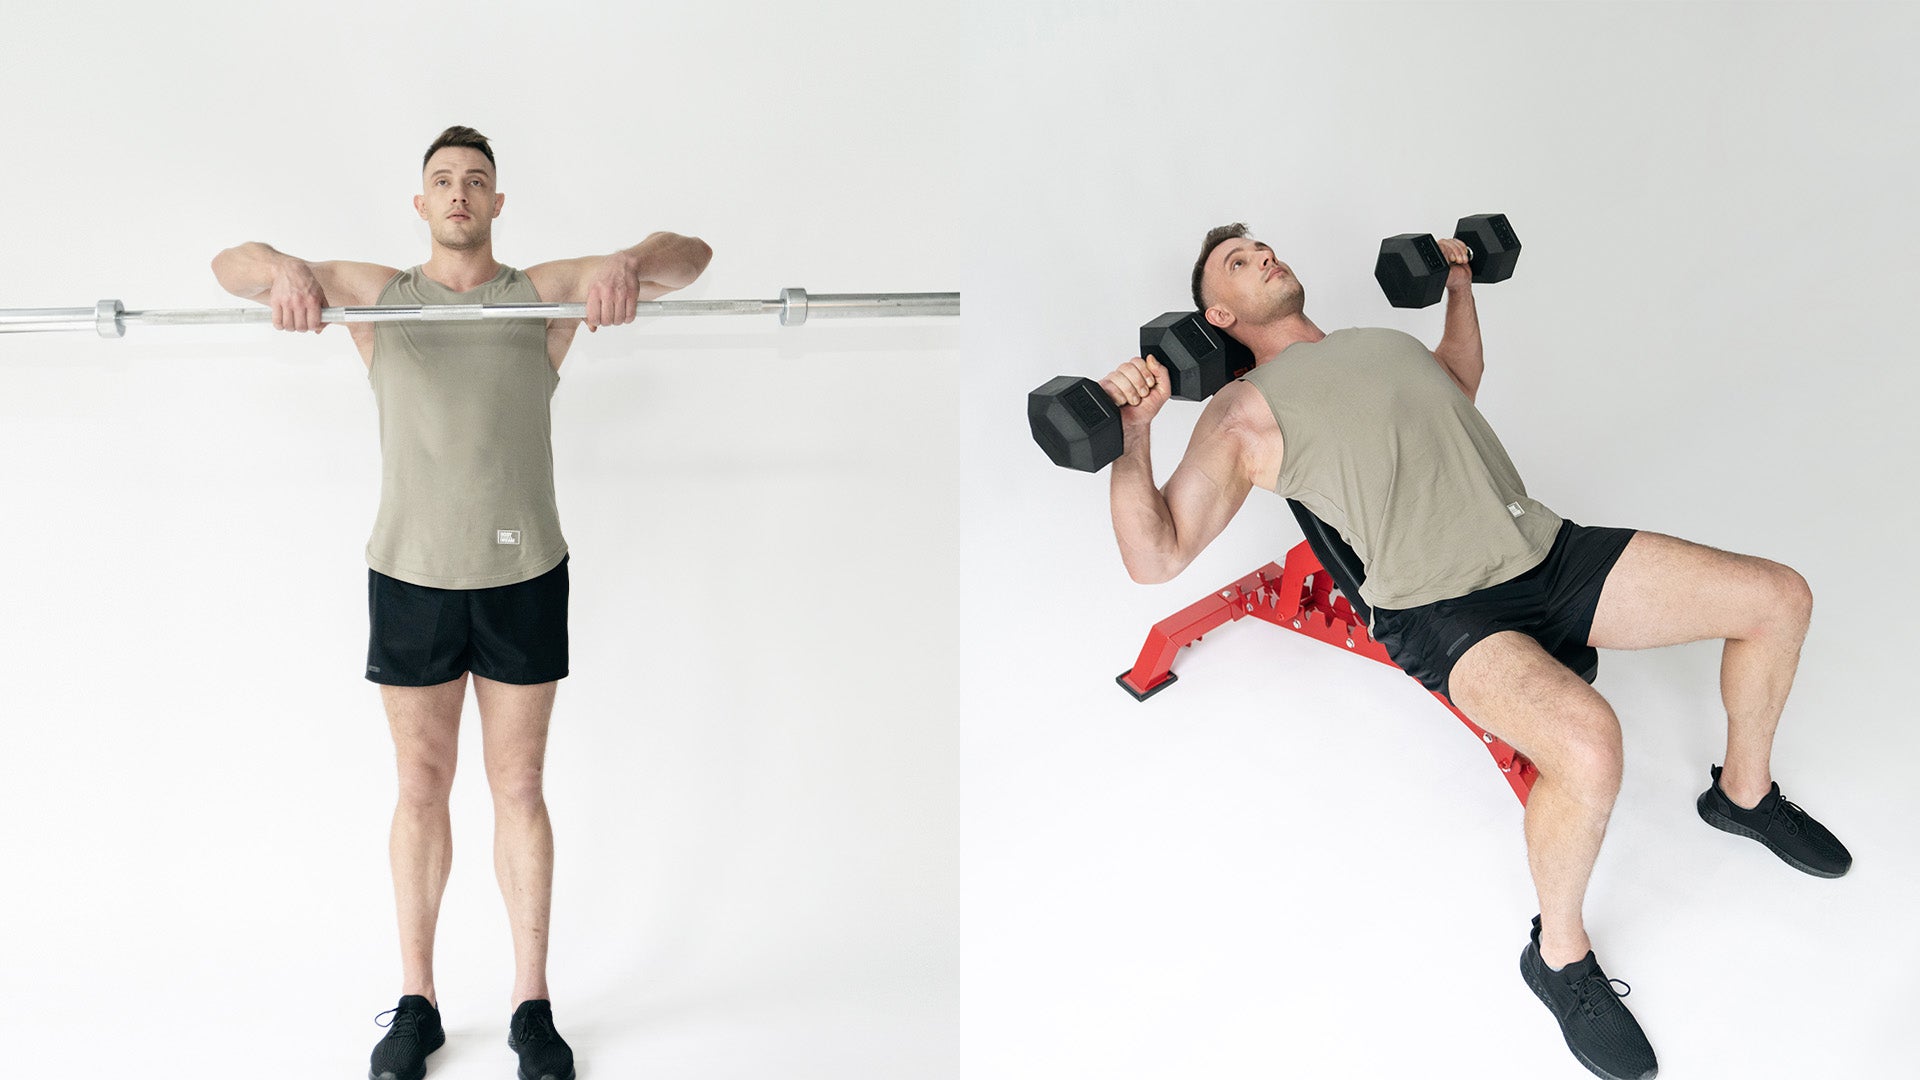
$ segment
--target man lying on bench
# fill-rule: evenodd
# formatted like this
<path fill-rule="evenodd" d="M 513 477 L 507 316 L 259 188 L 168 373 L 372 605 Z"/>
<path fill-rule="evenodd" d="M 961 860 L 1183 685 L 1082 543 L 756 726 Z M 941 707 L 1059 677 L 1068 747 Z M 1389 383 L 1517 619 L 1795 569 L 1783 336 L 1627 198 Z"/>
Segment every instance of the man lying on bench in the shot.
<path fill-rule="evenodd" d="M 1812 596 L 1802 576 L 1784 565 L 1648 532 L 1576 525 L 1529 496 L 1501 443 L 1473 404 L 1484 364 L 1464 242 L 1440 239 L 1449 270 L 1445 331 L 1434 351 L 1389 328 L 1322 331 L 1303 314 L 1304 290 L 1290 268 L 1237 223 L 1209 231 L 1192 274 L 1193 299 L 1207 321 L 1250 348 L 1257 366 L 1212 396 L 1165 491 L 1154 487 L 1149 425 L 1170 396 L 1170 375 L 1155 356 L 1130 359 L 1100 382 L 1120 410 L 1126 448 L 1111 470 L 1112 518 L 1123 561 L 1136 582 L 1164 582 L 1176 576 L 1222 531 L 1255 485 L 1298 501 L 1346 539 L 1366 568 L 1359 595 L 1371 612 L 1371 633 L 1403 669 L 1527 757 L 1539 769 L 1525 808 L 1525 838 L 1541 911 L 1520 961 L 1527 984 L 1556 1016 L 1571 1052 L 1597 1076 L 1650 1078 L 1658 1068 L 1652 1048 L 1592 954 L 1582 915 L 1583 898 L 1622 776 L 1621 729 L 1609 704 L 1557 655 L 1586 647 L 1638 649 L 1724 638 L 1721 685 L 1728 719 L 1727 757 L 1696 805 L 1708 825 L 1758 840 L 1796 869 L 1827 878 L 1847 873 L 1851 854 L 1830 832 L 1780 793 L 1770 774 L 1771 746 L 1809 622 Z"/>

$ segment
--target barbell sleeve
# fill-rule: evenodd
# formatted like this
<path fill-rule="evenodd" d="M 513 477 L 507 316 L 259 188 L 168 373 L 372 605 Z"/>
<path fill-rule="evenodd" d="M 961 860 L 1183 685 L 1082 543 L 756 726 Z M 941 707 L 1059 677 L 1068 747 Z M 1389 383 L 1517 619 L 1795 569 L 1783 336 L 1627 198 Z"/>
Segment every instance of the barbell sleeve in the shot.
<path fill-rule="evenodd" d="M 959 292 L 828 294 L 810 294 L 800 288 L 787 288 L 774 300 L 683 300 L 638 302 L 637 313 L 641 317 L 777 315 L 782 326 L 802 325 L 811 319 L 883 317 L 950 317 L 960 315 Z M 271 323 L 271 308 L 167 309 L 127 310 L 119 300 L 101 300 L 93 308 L 36 308 L 0 309 L 0 333 L 94 331 L 104 338 L 123 337 L 128 324 L 184 326 Z M 321 310 L 322 323 L 515 319 L 585 319 L 587 306 L 582 303 L 507 303 L 499 304 L 398 305 L 328 307 Z"/>

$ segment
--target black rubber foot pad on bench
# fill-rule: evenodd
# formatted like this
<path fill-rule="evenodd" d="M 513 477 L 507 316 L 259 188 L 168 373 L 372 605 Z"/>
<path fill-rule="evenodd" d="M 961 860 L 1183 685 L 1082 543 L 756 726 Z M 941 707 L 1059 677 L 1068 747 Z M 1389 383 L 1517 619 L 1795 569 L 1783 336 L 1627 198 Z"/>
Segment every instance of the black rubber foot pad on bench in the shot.
<path fill-rule="evenodd" d="M 1132 669 L 1128 669 L 1117 675 L 1115 681 L 1119 685 L 1137 701 L 1143 702 L 1177 681 L 1177 674 L 1169 672 L 1166 677 L 1144 692 L 1139 691 L 1126 681 Z"/>

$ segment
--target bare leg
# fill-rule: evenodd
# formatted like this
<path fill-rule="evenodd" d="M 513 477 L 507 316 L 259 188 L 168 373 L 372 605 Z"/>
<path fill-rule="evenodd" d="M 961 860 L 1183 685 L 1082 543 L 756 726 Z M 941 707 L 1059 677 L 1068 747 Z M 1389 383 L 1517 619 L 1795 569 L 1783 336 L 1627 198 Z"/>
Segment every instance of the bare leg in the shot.
<path fill-rule="evenodd" d="M 1721 788 L 1734 803 L 1750 809 L 1766 796 L 1771 787 L 1770 758 L 1774 735 L 1795 675 L 1812 608 L 1812 595 L 1804 579 L 1789 567 L 1763 559 L 1726 552 L 1655 533 L 1637 532 L 1608 576 L 1593 621 L 1589 644 L 1610 649 L 1639 649 L 1713 638 L 1725 638 L 1721 670 L 1721 690 L 1727 715 L 1728 739 Z"/>
<path fill-rule="evenodd" d="M 1540 770 L 1526 804 L 1524 823 L 1529 863 L 1541 906 L 1541 955 L 1549 966 L 1560 967 L 1582 958 L 1591 947 L 1581 916 L 1584 896 L 1620 784 L 1623 761 L 1620 728 L 1613 710 L 1596 691 L 1525 635 L 1505 631 L 1477 642 L 1456 664 L 1450 677 L 1451 701 L 1479 725 L 1527 755 Z"/>
<path fill-rule="evenodd" d="M 1728 717 L 1728 750 L 1720 786 L 1736 804 L 1752 808 L 1769 792 L 1771 743 L 1793 679 L 1811 613 L 1811 594 L 1801 576 L 1781 564 L 1712 549 L 1655 533 L 1637 532 L 1609 573 L 1600 596 L 1588 643 L 1616 650 L 1646 648 L 1724 637 L 1721 686 Z M 1451 700 L 1469 717 L 1528 756 L 1541 771 L 1529 797 L 1525 821 L 1529 861 L 1542 908 L 1542 957 L 1554 967 L 1579 959 L 1590 947 L 1580 908 L 1619 785 L 1622 759 L 1619 724 L 1603 698 L 1523 635 L 1503 632 L 1474 645 L 1457 663 L 1450 678 Z"/>
<path fill-rule="evenodd" d="M 510 920 L 515 952 L 515 978 L 512 1007 L 526 1000 L 550 998 L 546 975 L 553 864 L 552 830 L 544 798 L 543 779 L 546 740 L 557 684 L 553 682 L 527 686 L 501 683 L 475 675 L 474 680 L 482 720 L 484 757 L 495 810 L 495 862 L 497 875 Z"/>
<path fill-rule="evenodd" d="M 380 687 L 396 749 L 398 773 L 398 798 L 390 836 L 390 857 L 397 910 L 403 974 L 401 994 L 422 994 L 437 1007 L 432 964 L 437 917 L 450 870 L 452 845 L 449 812 L 449 797 L 456 764 L 458 729 L 466 682 L 465 677 L 429 687 Z"/>

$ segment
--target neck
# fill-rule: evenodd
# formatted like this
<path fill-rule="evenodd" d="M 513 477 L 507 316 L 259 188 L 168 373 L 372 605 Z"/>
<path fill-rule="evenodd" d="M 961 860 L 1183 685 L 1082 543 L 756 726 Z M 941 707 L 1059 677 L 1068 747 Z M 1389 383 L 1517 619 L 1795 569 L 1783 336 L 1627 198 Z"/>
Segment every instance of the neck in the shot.
<path fill-rule="evenodd" d="M 453 291 L 464 292 L 485 284 L 499 274 L 499 265 L 493 257 L 491 239 L 478 246 L 470 249 L 451 249 L 434 241 L 430 258 L 421 268 L 427 277 Z"/>
<path fill-rule="evenodd" d="M 1271 323 L 1258 326 L 1239 325 L 1235 327 L 1236 337 L 1251 350 L 1256 359 L 1256 366 L 1275 359 L 1288 347 L 1298 342 L 1318 342 L 1327 335 L 1302 313 L 1285 316 Z"/>

